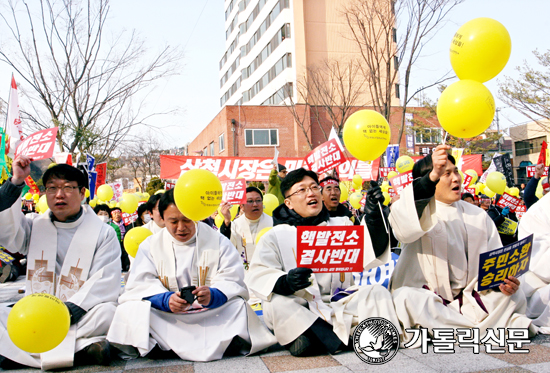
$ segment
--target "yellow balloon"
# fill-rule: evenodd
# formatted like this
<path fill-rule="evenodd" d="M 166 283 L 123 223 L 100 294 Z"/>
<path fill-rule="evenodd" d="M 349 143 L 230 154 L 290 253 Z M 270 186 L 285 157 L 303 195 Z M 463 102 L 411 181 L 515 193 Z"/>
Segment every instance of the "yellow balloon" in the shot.
<path fill-rule="evenodd" d="M 352 207 L 356 209 L 360 209 L 361 208 L 361 204 L 360 203 L 363 196 L 361 192 L 356 192 L 349 196 L 349 201 Z"/>
<path fill-rule="evenodd" d="M 38 200 L 39 200 L 40 196 L 40 195 L 35 193 L 32 197 L 35 202 Z"/>
<path fill-rule="evenodd" d="M 390 204 L 391 198 L 388 192 L 383 192 L 384 200 L 383 204 L 386 206 Z"/>
<path fill-rule="evenodd" d="M 230 210 L 231 216 L 231 220 L 234 220 L 237 214 L 239 209 L 239 205 L 231 205 Z M 221 205 L 220 205 L 217 210 L 218 212 L 218 216 L 222 215 L 221 214 Z M 222 217 L 223 219 L 223 216 Z"/>
<path fill-rule="evenodd" d="M 539 183 L 536 189 L 535 196 L 540 199 L 544 196 L 543 193 L 543 188 L 541 183 L 539 181 Z"/>
<path fill-rule="evenodd" d="M 394 171 L 391 171 L 388 173 L 388 177 L 387 175 L 388 180 L 398 175 L 398 172 Z"/>
<path fill-rule="evenodd" d="M 259 231 L 256 237 L 255 244 L 258 245 L 258 243 L 261 237 L 270 230 L 273 228 L 271 227 L 266 227 Z"/>
<path fill-rule="evenodd" d="M 90 191 L 91 190 L 87 189 L 85 191 L 85 196 L 86 198 L 90 197 Z"/>
<path fill-rule="evenodd" d="M 475 184 L 473 187 L 475 191 L 474 194 L 476 195 L 480 194 L 480 184 Z"/>
<path fill-rule="evenodd" d="M 220 229 L 222 224 L 224 223 L 224 217 L 220 214 L 218 214 L 215 219 L 215 225 Z"/>
<path fill-rule="evenodd" d="M 146 192 L 142 194 L 145 200 L 148 200 L 150 198 L 150 194 Z"/>
<path fill-rule="evenodd" d="M 455 34 L 452 41 L 450 49 L 450 56 L 451 64 L 459 79 L 463 80 L 467 79 L 477 81 L 482 83 L 490 80 L 499 74 L 507 63 L 511 53 L 511 39 L 509 34 L 505 27 L 499 22 L 493 19 L 484 17 L 474 19 L 461 26 Z"/>
<path fill-rule="evenodd" d="M 279 201 L 278 199 L 275 195 L 267 193 L 269 194 L 265 194 L 263 199 L 264 211 L 267 215 L 272 216 L 273 210 L 277 208 L 279 205 Z"/>
<path fill-rule="evenodd" d="M 519 197 L 519 188 L 515 187 L 511 187 L 513 188 L 510 188 L 510 192 L 509 194 L 515 197 Z"/>
<path fill-rule="evenodd" d="M 222 186 L 220 181 L 211 171 L 200 169 L 194 169 L 186 172 L 180 176 L 176 183 L 174 190 L 174 197 L 176 205 L 182 214 L 191 220 L 198 221 L 205 219 L 214 213 L 220 204 L 222 199 Z"/>
<path fill-rule="evenodd" d="M 363 182 L 363 180 L 361 176 L 357 174 L 355 174 L 352 179 L 352 183 L 359 186 L 362 186 Z"/>
<path fill-rule="evenodd" d="M 339 185 L 341 193 L 340 200 L 339 202 L 342 203 L 348 199 L 349 193 L 347 186 L 343 183 L 341 181 Z"/>
<path fill-rule="evenodd" d="M 137 209 L 139 204 L 139 200 L 137 196 L 133 194 L 127 193 L 129 194 L 123 194 L 122 198 L 119 203 L 120 203 L 120 205 L 121 211 L 130 214 L 134 213 Z"/>
<path fill-rule="evenodd" d="M 404 173 L 412 170 L 415 163 L 413 159 L 409 156 L 404 155 L 399 157 L 396 162 L 396 168 L 399 173 Z"/>
<path fill-rule="evenodd" d="M 8 334 L 13 343 L 22 350 L 31 353 L 42 353 L 51 350 L 59 345 L 65 338 L 69 330 L 70 324 L 70 315 L 67 307 L 61 300 L 54 296 L 46 293 L 36 293 L 27 296 L 18 301 L 13 307 L 8 315 L 7 324 L 7 328 Z M 46 272 L 46 268 L 41 268 L 34 273 L 40 275 L 39 271 Z"/>
<path fill-rule="evenodd" d="M 110 201 L 113 197 L 114 194 L 111 186 L 106 184 L 103 184 L 97 188 L 97 193 L 96 193 L 99 199 L 105 201 Z"/>
<path fill-rule="evenodd" d="M 481 194 L 485 194 L 484 193 L 486 186 L 486 185 L 482 183 L 478 183 L 479 187 L 479 191 Z"/>
<path fill-rule="evenodd" d="M 494 197 L 496 194 L 496 192 L 492 191 L 487 185 L 484 189 L 484 194 L 488 196 L 490 198 Z"/>
<path fill-rule="evenodd" d="M 116 207 L 116 203 L 114 201 L 110 201 L 107 205 L 110 207 L 108 208 L 114 209 L 112 208 Z"/>
<path fill-rule="evenodd" d="M 390 185 L 388 181 L 384 181 L 381 185 L 381 187 L 380 185 L 382 191 L 384 192 L 388 192 L 390 187 Z"/>
<path fill-rule="evenodd" d="M 494 171 L 496 172 L 492 172 L 487 176 L 486 183 L 487 187 L 494 192 L 499 194 L 503 194 L 505 190 L 506 186 L 506 179 L 505 177 L 502 173 Z"/>
<path fill-rule="evenodd" d="M 441 125 L 447 132 L 456 137 L 463 138 L 469 138 L 477 136 L 484 132 L 490 125 L 493 119 L 495 112 L 495 104 L 494 99 L 490 91 L 481 83 L 470 80 L 460 80 L 447 87 L 442 93 L 437 105 L 437 116 Z"/>
<path fill-rule="evenodd" d="M 458 170 L 459 173 L 461 177 L 461 184 L 463 182 L 464 178 L 464 173 L 460 170 Z"/>
<path fill-rule="evenodd" d="M 95 198 L 89 201 L 89 205 L 93 208 L 97 205 L 97 201 Z"/>
<path fill-rule="evenodd" d="M 48 206 L 47 202 L 46 195 L 42 195 L 39 199 L 38 204 L 37 202 L 36 207 L 38 207 L 40 211 L 40 212 L 44 212 L 48 210 L 49 207 Z"/>
<path fill-rule="evenodd" d="M 156 195 L 157 194 L 161 194 L 166 192 L 167 191 L 163 189 L 159 189 L 161 190 L 157 190 L 154 194 Z"/>
<path fill-rule="evenodd" d="M 476 171 L 472 169 L 469 169 L 465 171 L 465 175 L 466 174 L 472 177 L 471 181 L 470 182 L 469 186 L 471 186 L 476 183 L 478 179 L 478 175 Z"/>
<path fill-rule="evenodd" d="M 153 234 L 151 231 L 144 227 L 136 227 L 131 229 L 125 234 L 123 243 L 125 249 L 130 256 L 134 258 L 138 252 L 139 246 L 145 239 Z"/>
<path fill-rule="evenodd" d="M 366 161 L 374 160 L 383 154 L 390 142 L 391 132 L 389 125 L 385 118 L 378 112 L 371 110 L 359 110 L 353 114 L 346 120 L 343 131 L 343 140 L 348 151 L 359 160 Z"/>
<path fill-rule="evenodd" d="M 506 186 L 504 192 L 510 194 L 510 188 Z"/>
<path fill-rule="evenodd" d="M 33 197 L 32 193 L 29 192 L 24 195 L 24 199 L 28 201 L 33 199 Z"/>

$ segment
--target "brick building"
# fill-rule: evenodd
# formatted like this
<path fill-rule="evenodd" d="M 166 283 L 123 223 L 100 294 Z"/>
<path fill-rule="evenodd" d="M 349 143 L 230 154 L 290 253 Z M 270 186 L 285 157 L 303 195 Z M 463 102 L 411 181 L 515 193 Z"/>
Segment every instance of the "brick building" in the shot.
<path fill-rule="evenodd" d="M 298 115 L 298 121 L 289 107 L 283 106 L 225 106 L 197 137 L 188 146 L 187 155 L 221 156 L 240 157 L 272 157 L 276 145 L 280 157 L 303 157 L 311 151 L 311 146 L 314 147 L 326 141 L 331 129 L 331 122 L 328 115 L 322 109 L 318 109 L 318 114 L 312 113 L 313 109 L 305 105 L 297 105 L 295 111 Z M 409 122 L 412 128 L 413 122 L 420 121 L 426 126 L 433 127 L 432 133 L 427 136 L 425 129 L 422 136 L 415 136 L 412 129 L 405 131 L 402 137 L 400 147 L 402 154 L 409 153 L 421 154 L 423 150 L 433 148 L 442 141 L 442 130 L 436 118 L 426 120 L 415 114 L 409 113 Z M 401 113 L 400 108 L 395 108 L 394 113 L 390 118 L 391 138 L 392 145 L 397 142 L 401 120 Z M 426 109 L 420 108 L 410 108 L 414 113 Z M 305 123 L 302 127 L 299 122 Z M 364 109 L 359 107 L 355 110 Z"/>

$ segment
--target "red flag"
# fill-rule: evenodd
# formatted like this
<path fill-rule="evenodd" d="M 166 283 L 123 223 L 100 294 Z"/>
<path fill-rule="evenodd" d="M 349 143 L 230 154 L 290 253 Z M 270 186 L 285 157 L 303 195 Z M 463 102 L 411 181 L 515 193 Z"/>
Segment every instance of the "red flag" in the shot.
<path fill-rule="evenodd" d="M 31 176 L 29 175 L 25 180 L 26 185 L 30 188 L 30 193 L 35 194 L 40 194 L 39 188 L 37 186 L 35 182 Z"/>
<path fill-rule="evenodd" d="M 546 141 L 543 141 L 537 164 L 541 164 L 546 165 L 546 157 L 547 145 Z"/>

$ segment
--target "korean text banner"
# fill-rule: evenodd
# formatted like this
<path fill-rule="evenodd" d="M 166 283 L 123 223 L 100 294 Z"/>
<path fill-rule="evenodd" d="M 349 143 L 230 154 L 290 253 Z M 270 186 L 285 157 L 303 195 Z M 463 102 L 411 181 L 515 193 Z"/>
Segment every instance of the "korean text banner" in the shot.
<path fill-rule="evenodd" d="M 262 157 L 221 157 L 185 156 L 161 155 L 161 179 L 178 179 L 181 174 L 192 169 L 205 169 L 211 171 L 221 180 L 236 179 L 240 177 L 248 181 L 267 181 L 271 171 L 273 169 L 272 158 Z M 346 158 L 346 161 L 338 166 L 338 172 L 341 180 L 352 180 L 354 175 L 358 174 L 365 180 L 376 180 L 378 177 L 379 159 L 372 162 L 368 162 L 360 161 L 354 158 Z M 289 172 L 298 168 L 303 167 L 307 168 L 307 164 L 303 158 L 289 158 L 279 157 L 278 162 L 286 167 Z"/>
<path fill-rule="evenodd" d="M 24 155 L 34 160 L 39 160 L 52 157 L 53 155 L 55 144 L 58 128 L 54 127 L 55 128 L 50 128 L 39 131 L 29 136 L 19 144 L 16 150 L 15 156 Z"/>
<path fill-rule="evenodd" d="M 532 233 L 530 236 L 511 244 L 491 251 L 480 254 L 479 266 L 478 287 L 477 291 L 482 291 L 500 285 L 509 276 L 518 277 L 528 271 L 532 248 L 533 236 Z"/>

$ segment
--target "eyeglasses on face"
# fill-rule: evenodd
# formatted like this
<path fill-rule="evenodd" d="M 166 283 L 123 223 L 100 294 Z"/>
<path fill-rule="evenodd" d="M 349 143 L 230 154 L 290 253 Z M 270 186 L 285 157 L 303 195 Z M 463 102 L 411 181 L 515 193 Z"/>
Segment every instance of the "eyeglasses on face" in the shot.
<path fill-rule="evenodd" d="M 247 199 L 246 204 L 250 205 L 257 204 L 262 204 L 263 201 L 260 199 L 256 199 L 258 200 L 248 200 Z"/>
<path fill-rule="evenodd" d="M 294 195 L 301 196 L 305 195 L 308 192 L 306 191 L 311 191 L 314 193 L 319 193 L 321 188 L 317 185 L 312 185 L 312 186 L 305 188 L 301 188 L 286 197 L 287 198 L 289 198 Z"/>
<path fill-rule="evenodd" d="M 45 189 L 47 194 L 53 195 L 57 194 L 60 189 L 62 189 L 65 194 L 71 194 L 75 189 L 79 189 L 81 187 L 77 186 L 66 186 L 60 187 L 53 186 L 49 187 L 46 187 Z"/>

